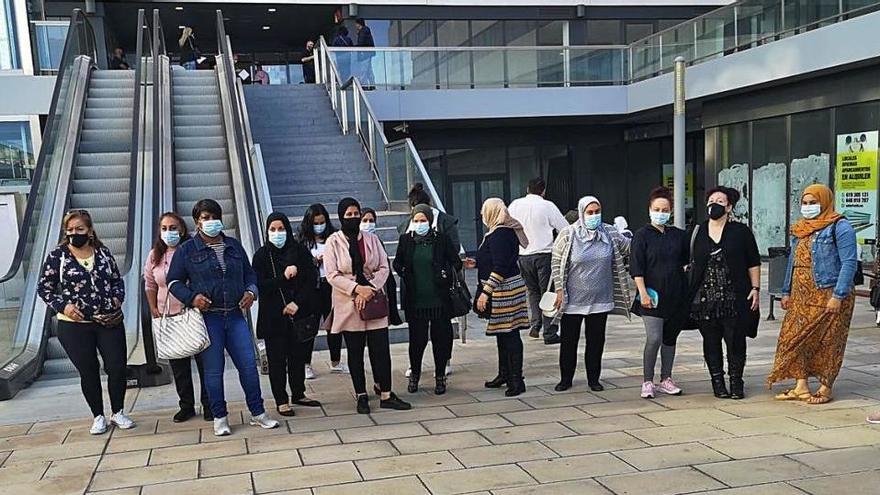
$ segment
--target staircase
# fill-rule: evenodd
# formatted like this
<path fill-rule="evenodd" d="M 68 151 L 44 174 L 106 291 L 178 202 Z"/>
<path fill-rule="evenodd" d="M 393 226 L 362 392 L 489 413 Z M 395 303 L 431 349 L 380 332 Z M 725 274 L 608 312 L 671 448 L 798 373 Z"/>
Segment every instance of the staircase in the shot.
<path fill-rule="evenodd" d="M 299 85 L 249 85 L 244 88 L 253 140 L 261 146 L 273 207 L 293 217 L 302 215 L 311 204 L 323 203 L 331 214 L 336 214 L 338 200 L 347 196 L 356 197 L 363 207 L 371 207 L 378 211 L 388 208 L 359 139 L 354 133 L 343 134 L 325 89 L 320 85 L 303 84 Z"/>
<path fill-rule="evenodd" d="M 84 209 L 89 211 L 100 239 L 110 249 L 120 269 L 124 269 L 127 257 L 126 246 L 129 233 L 128 218 L 130 192 L 132 124 L 134 90 L 135 86 L 134 71 L 126 70 L 95 70 L 91 73 L 76 161 L 73 167 L 69 209 Z M 76 371 L 56 337 L 56 326 L 51 324 L 47 344 L 46 360 L 43 365 L 43 377 L 48 379 L 76 376 Z"/>
<path fill-rule="evenodd" d="M 202 70 L 188 71 L 175 66 L 172 71 L 172 94 L 175 173 L 175 209 L 186 221 L 192 233 L 194 227 L 191 214 L 192 208 L 197 201 L 207 198 L 216 200 L 222 206 L 224 231 L 228 235 L 237 237 L 237 221 L 223 121 L 219 87 L 216 73 L 212 70 Z"/>

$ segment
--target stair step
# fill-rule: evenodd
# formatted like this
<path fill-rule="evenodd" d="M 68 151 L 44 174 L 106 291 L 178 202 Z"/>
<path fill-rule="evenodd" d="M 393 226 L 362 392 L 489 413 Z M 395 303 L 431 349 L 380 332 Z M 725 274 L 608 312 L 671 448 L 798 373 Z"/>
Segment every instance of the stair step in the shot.
<path fill-rule="evenodd" d="M 77 158 L 77 169 L 85 167 L 119 166 L 124 165 L 130 168 L 131 160 L 131 153 L 130 152 L 95 153 L 87 153 L 79 152 Z"/>
<path fill-rule="evenodd" d="M 224 138 L 220 136 L 200 137 L 181 137 L 175 136 L 174 141 L 175 152 L 180 151 L 194 149 L 222 149 L 225 151 L 226 147 L 226 143 Z"/>
<path fill-rule="evenodd" d="M 86 107 L 84 115 L 84 119 L 107 119 L 124 118 L 131 121 L 133 116 L 133 110 L 130 103 L 120 107 L 97 108 L 93 107 Z"/>
<path fill-rule="evenodd" d="M 112 98 L 91 98 L 87 99 L 86 108 L 95 108 L 112 109 L 130 107 L 133 105 L 133 97 L 114 97 Z"/>
<path fill-rule="evenodd" d="M 181 127 L 208 125 L 223 125 L 222 116 L 218 111 L 217 113 L 208 115 L 173 115 L 173 122 L 175 129 Z"/>
<path fill-rule="evenodd" d="M 209 105 L 220 106 L 220 99 L 218 94 L 207 94 L 203 93 L 198 95 L 180 95 L 176 93 L 173 97 L 173 104 L 175 108 L 199 105 Z"/>
<path fill-rule="evenodd" d="M 130 178 L 126 177 L 118 178 L 111 178 L 106 177 L 98 179 L 74 179 L 73 184 L 73 193 L 98 193 L 118 191 L 127 192 L 130 190 Z"/>
<path fill-rule="evenodd" d="M 131 142 L 107 141 L 83 141 L 85 142 L 80 142 L 78 150 L 81 153 L 118 153 L 131 151 Z"/>
<path fill-rule="evenodd" d="M 224 136 L 224 129 L 222 125 L 187 125 L 185 126 L 177 126 L 174 130 L 174 135 L 178 138 L 193 137 Z"/>
<path fill-rule="evenodd" d="M 178 174 L 176 178 L 175 186 L 179 191 L 181 188 L 204 187 L 213 187 L 228 186 L 231 182 L 228 171 L 224 171 L 220 172 L 207 172 L 183 174 Z"/>
<path fill-rule="evenodd" d="M 97 79 L 102 80 L 125 79 L 133 81 L 135 76 L 134 71 L 124 70 L 102 70 L 94 70 L 91 75 L 91 79 L 93 80 Z"/>
<path fill-rule="evenodd" d="M 175 105 L 173 110 L 176 121 L 177 116 L 191 116 L 195 115 L 204 116 L 202 115 L 210 116 L 214 115 L 222 117 L 219 105 Z"/>
<path fill-rule="evenodd" d="M 129 175 L 131 169 L 129 164 L 121 165 L 83 166 L 80 162 L 73 172 L 74 176 L 74 180 L 88 180 L 103 181 L 107 177 L 123 177 Z"/>
<path fill-rule="evenodd" d="M 227 151 L 225 147 L 221 148 L 211 149 L 175 149 L 174 155 L 176 161 L 192 161 L 215 160 L 222 160 L 225 162 L 228 158 Z"/>
<path fill-rule="evenodd" d="M 228 164 L 225 160 L 182 160 L 178 159 L 175 163 L 175 169 L 177 177 L 184 175 L 189 175 L 223 173 L 228 174 L 229 169 Z"/>
<path fill-rule="evenodd" d="M 108 131 L 120 129 L 126 129 L 129 135 L 129 139 L 131 139 L 131 133 L 132 119 L 127 117 L 116 117 L 112 118 L 85 118 L 83 121 L 82 131 L 95 130 Z"/>

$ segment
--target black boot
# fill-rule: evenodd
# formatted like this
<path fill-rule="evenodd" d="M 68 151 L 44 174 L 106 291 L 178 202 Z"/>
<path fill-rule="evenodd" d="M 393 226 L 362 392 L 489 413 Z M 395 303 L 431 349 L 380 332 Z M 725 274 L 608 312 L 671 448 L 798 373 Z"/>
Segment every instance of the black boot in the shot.
<path fill-rule="evenodd" d="M 447 387 L 447 378 L 444 374 L 444 376 L 435 376 L 435 384 L 434 395 L 442 395 L 446 393 Z"/>
<path fill-rule="evenodd" d="M 523 379 L 522 372 L 523 358 L 522 353 L 512 353 L 508 355 L 509 377 L 507 390 L 505 392 L 505 396 L 510 397 L 518 396 L 526 391 L 526 387 Z"/>
<path fill-rule="evenodd" d="M 711 378 L 712 380 L 713 393 L 716 398 L 726 399 L 731 397 L 727 389 L 724 378 L 724 373 L 722 372 L 718 374 L 713 374 Z"/>
<path fill-rule="evenodd" d="M 744 391 L 744 385 L 743 376 L 745 360 L 744 357 L 732 356 L 728 356 L 729 363 L 728 367 L 730 383 L 730 399 L 740 400 L 745 398 Z"/>
<path fill-rule="evenodd" d="M 509 369 L 507 353 L 499 344 L 498 349 L 498 375 L 491 380 L 484 383 L 485 388 L 500 388 L 508 383 Z"/>
<path fill-rule="evenodd" d="M 420 378 L 420 373 L 416 373 L 415 371 L 412 371 L 409 378 L 408 382 L 407 391 L 409 393 L 415 393 L 418 391 L 418 387 Z"/>

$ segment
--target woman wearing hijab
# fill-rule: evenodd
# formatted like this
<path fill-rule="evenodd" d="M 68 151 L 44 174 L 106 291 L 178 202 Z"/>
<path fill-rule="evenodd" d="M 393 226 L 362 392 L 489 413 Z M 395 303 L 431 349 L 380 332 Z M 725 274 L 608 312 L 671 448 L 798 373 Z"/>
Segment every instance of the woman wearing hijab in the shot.
<path fill-rule="evenodd" d="M 792 227 L 791 247 L 783 290 L 782 307 L 787 310 L 779 336 L 774 366 L 768 378 L 768 387 L 781 380 L 796 379 L 796 387 L 776 396 L 776 400 L 801 400 L 811 404 L 823 404 L 832 401 L 832 387 L 842 365 L 854 303 L 853 279 L 857 265 L 856 235 L 852 225 L 833 207 L 834 193 L 825 185 L 816 184 L 806 187 L 802 196 L 801 211 L 803 218 Z M 821 385 L 815 393 L 810 392 L 808 377 L 816 377 Z"/>
<path fill-rule="evenodd" d="M 387 316 L 364 320 L 362 315 L 368 304 L 383 288 L 390 273 L 387 255 L 378 237 L 368 232 L 360 230 L 361 216 L 361 206 L 354 198 L 344 198 L 338 204 L 338 214 L 342 230 L 333 234 L 327 239 L 324 262 L 328 281 L 333 288 L 332 297 L 333 306 L 331 330 L 333 334 L 342 334 L 348 350 L 348 363 L 355 392 L 357 396 L 357 413 L 368 414 L 370 410 L 364 367 L 364 349 L 369 345 L 374 378 L 380 385 L 380 408 L 403 410 L 411 409 L 411 405 L 398 398 L 391 390 L 391 362 Z"/>
<path fill-rule="evenodd" d="M 556 302 L 557 314 L 554 320 L 560 320 L 561 343 L 559 360 L 561 379 L 554 389 L 558 392 L 571 388 L 577 365 L 577 352 L 581 326 L 584 325 L 586 342 L 585 357 L 588 385 L 592 391 L 601 391 L 605 388 L 600 384 L 601 362 L 604 349 L 607 316 L 611 314 L 621 314 L 629 317 L 630 292 L 623 258 L 629 255 L 631 239 L 621 234 L 615 226 L 602 223 L 601 204 L 593 195 L 580 198 L 578 205 L 579 220 L 560 233 L 554 245 L 551 262 L 551 274 L 556 290 Z"/>
<path fill-rule="evenodd" d="M 417 393 L 421 373 L 422 361 L 429 338 L 432 344 L 435 368 L 435 395 L 443 395 L 446 391 L 446 364 L 451 354 L 453 343 L 453 331 L 449 307 L 449 289 L 452 284 L 452 273 L 461 269 L 461 262 L 456 249 L 447 235 L 437 232 L 432 226 L 434 214 L 430 206 L 421 204 L 414 207 L 410 216 L 412 228 L 400 236 L 393 267 L 401 278 L 401 294 L 402 304 L 409 327 L 409 355 L 411 372 L 409 378 L 408 393 Z"/>
<path fill-rule="evenodd" d="M 484 203 L 481 210 L 482 220 L 487 229 L 477 253 L 475 262 L 469 262 L 469 268 L 477 267 L 480 286 L 475 304 L 477 312 L 488 319 L 486 334 L 497 338 L 499 365 L 498 376 L 484 384 L 488 388 L 498 388 L 507 384 L 505 396 L 512 397 L 524 393 L 526 389 L 522 376 L 523 346 L 519 331 L 530 329 L 527 299 L 527 289 L 518 267 L 519 247 L 528 247 L 528 241 L 521 224 L 510 216 L 504 202 L 498 198 L 489 198 Z"/>
<path fill-rule="evenodd" d="M 265 341 L 271 387 L 278 413 L 283 416 L 294 416 L 292 405 L 319 407 L 321 402 L 307 398 L 305 394 L 305 363 L 312 346 L 312 339 L 300 339 L 297 328 L 309 321 L 316 328 L 318 323 L 317 270 L 309 250 L 294 238 L 292 228 L 286 215 L 274 211 L 266 220 L 267 237 L 263 246 L 253 256 L 253 266 L 261 296 L 257 325 L 257 337 Z M 289 382 L 291 395 L 286 391 Z"/>
<path fill-rule="evenodd" d="M 693 239 L 691 283 L 687 300 L 692 301 L 691 317 L 698 322 L 703 341 L 704 358 L 711 377 L 713 393 L 717 398 L 744 399 L 743 371 L 746 359 L 746 336 L 756 337 L 759 315 L 760 257 L 754 235 L 748 226 L 731 220 L 730 214 L 740 197 L 739 191 L 728 187 L 720 186 L 707 191 L 707 212 L 709 219 L 697 225 L 689 238 Z M 724 377 L 722 341 L 726 344 L 730 387 L 728 392 Z"/>

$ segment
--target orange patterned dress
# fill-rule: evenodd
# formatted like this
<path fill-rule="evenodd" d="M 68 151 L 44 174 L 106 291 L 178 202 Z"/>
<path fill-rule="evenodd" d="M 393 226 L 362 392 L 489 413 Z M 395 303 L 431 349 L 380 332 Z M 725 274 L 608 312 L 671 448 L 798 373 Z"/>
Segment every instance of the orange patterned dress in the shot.
<path fill-rule="evenodd" d="M 854 307 L 854 292 L 850 293 L 842 302 L 840 313 L 834 314 L 824 312 L 827 302 L 832 295 L 833 288 L 817 289 L 813 275 L 811 250 L 813 235 L 798 242 L 795 253 L 791 290 L 790 307 L 785 316 L 779 336 L 773 369 L 767 380 L 769 386 L 781 380 L 816 377 L 823 386 L 832 387 L 842 365 L 849 329 Z"/>

